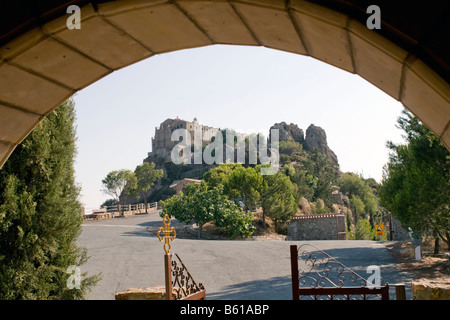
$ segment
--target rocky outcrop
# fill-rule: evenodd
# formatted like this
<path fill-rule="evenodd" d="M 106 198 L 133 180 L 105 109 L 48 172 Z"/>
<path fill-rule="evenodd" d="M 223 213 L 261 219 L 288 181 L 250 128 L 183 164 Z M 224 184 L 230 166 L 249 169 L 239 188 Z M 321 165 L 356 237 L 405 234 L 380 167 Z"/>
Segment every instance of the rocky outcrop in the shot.
<path fill-rule="evenodd" d="M 288 124 L 285 122 L 280 122 L 282 123 L 277 123 L 273 125 L 270 129 L 278 129 L 279 131 L 279 141 L 284 141 L 293 140 L 295 141 L 303 144 L 304 140 L 304 133 L 302 129 L 297 126 L 297 125 L 292 123 Z M 269 142 L 270 140 L 270 130 L 269 132 Z"/>
<path fill-rule="evenodd" d="M 307 128 L 304 143 L 304 147 L 306 151 L 311 151 L 317 148 L 321 152 L 326 155 L 330 162 L 334 166 L 338 166 L 338 161 L 337 157 L 333 151 L 328 147 L 326 134 L 324 129 L 318 126 L 312 124 Z"/>
<path fill-rule="evenodd" d="M 337 157 L 333 151 L 329 147 L 327 143 L 327 139 L 326 135 L 325 130 L 318 126 L 311 124 L 306 131 L 306 137 L 304 134 L 303 130 L 293 123 L 288 124 L 284 122 L 273 124 L 273 126 L 269 129 L 279 129 L 279 141 L 293 141 L 298 142 L 302 144 L 305 151 L 311 151 L 317 149 L 321 152 L 326 155 L 330 162 L 332 166 L 339 166 Z M 269 135 L 269 141 L 271 141 L 270 134 Z"/>
<path fill-rule="evenodd" d="M 155 135 L 152 139 L 152 151 L 144 161 L 149 162 L 155 162 L 158 168 L 162 167 L 162 162 L 171 161 L 171 150 L 180 142 L 171 140 L 171 135 L 174 130 L 179 129 L 184 129 L 188 130 L 192 137 L 195 130 L 200 130 L 204 134 L 217 132 L 219 129 L 201 125 L 196 118 L 191 122 L 177 118 L 175 119 L 168 119 L 161 123 L 160 127 L 155 128 Z M 284 122 L 276 123 L 269 129 L 278 129 L 279 141 L 292 141 L 302 144 L 304 151 L 312 151 L 316 149 L 326 155 L 332 166 L 339 166 L 337 157 L 333 151 L 328 147 L 325 130 L 318 126 L 311 124 L 306 131 L 306 137 L 303 130 L 293 123 L 288 123 Z M 211 142 L 203 140 L 202 144 L 208 144 Z M 270 130 L 269 132 L 269 145 L 271 140 Z M 190 143 L 194 143 L 193 138 Z M 230 147 L 225 144 L 225 148 Z M 201 169 L 202 165 L 200 167 L 194 169 Z M 223 153 L 226 154 L 226 149 Z"/>

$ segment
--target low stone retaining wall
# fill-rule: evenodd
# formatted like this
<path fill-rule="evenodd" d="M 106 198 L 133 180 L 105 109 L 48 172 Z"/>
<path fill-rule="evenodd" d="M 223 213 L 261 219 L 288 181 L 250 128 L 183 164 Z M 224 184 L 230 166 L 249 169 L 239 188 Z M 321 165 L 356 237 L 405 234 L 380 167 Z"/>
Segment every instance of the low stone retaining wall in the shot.
<path fill-rule="evenodd" d="M 115 300 L 166 300 L 165 287 L 163 286 L 154 286 L 156 287 L 140 288 L 134 288 L 128 289 L 122 292 L 115 294 Z"/>
<path fill-rule="evenodd" d="M 145 207 L 143 203 L 142 204 L 119 206 L 111 206 L 109 207 L 105 206 L 100 209 L 91 210 L 92 213 L 86 215 L 86 210 L 83 206 L 81 213 L 85 220 L 101 220 L 108 219 L 116 217 L 127 217 L 137 215 L 145 214 Z M 152 203 L 149 203 L 147 209 L 147 213 L 157 212 L 159 205 L 156 201 Z"/>
<path fill-rule="evenodd" d="M 112 214 L 110 213 L 104 213 L 100 214 L 95 214 L 85 215 L 84 218 L 86 220 L 101 220 L 110 219 L 112 218 Z"/>
<path fill-rule="evenodd" d="M 450 300 L 450 278 L 446 278 L 444 279 L 431 280 L 429 279 L 420 279 L 412 282 L 412 290 L 413 300 Z"/>
<path fill-rule="evenodd" d="M 287 240 L 345 240 L 346 236 L 345 229 L 346 222 L 345 221 L 345 216 L 341 214 L 318 214 L 316 215 L 312 215 L 294 216 L 291 220 L 287 228 Z"/>
<path fill-rule="evenodd" d="M 135 211 L 125 211 L 121 213 L 117 212 L 101 213 L 96 213 L 84 215 L 84 220 L 102 220 L 109 219 L 117 217 L 127 217 L 134 216 L 145 215 L 145 212 Z M 156 212 L 156 208 L 151 210 L 149 208 L 148 213 L 149 214 Z"/>

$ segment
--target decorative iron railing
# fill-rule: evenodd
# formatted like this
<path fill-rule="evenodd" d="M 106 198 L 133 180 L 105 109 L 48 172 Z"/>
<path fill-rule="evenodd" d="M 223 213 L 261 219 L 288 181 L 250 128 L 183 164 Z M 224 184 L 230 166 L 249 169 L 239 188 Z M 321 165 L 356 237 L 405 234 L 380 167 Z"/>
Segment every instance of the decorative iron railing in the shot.
<path fill-rule="evenodd" d="M 173 295 L 175 300 L 194 299 L 205 299 L 205 289 L 202 283 L 197 284 L 191 275 L 179 256 L 175 252 L 175 255 L 179 262 L 172 260 L 172 283 Z"/>
<path fill-rule="evenodd" d="M 164 257 L 165 271 L 166 300 L 205 300 L 205 295 L 206 291 L 202 283 L 197 284 L 177 253 L 174 253 L 178 261 L 172 259 L 172 254 L 170 253 L 171 247 L 170 241 L 174 241 L 176 237 L 176 232 L 174 228 L 169 226 L 171 222 L 170 217 L 166 214 L 163 219 L 163 223 L 164 227 L 160 227 L 157 233 L 157 235 L 160 241 L 164 241 L 164 249 L 165 253 Z"/>
<path fill-rule="evenodd" d="M 302 299 L 325 300 L 356 300 L 360 299 L 369 300 L 380 299 L 385 300 L 389 300 L 389 285 L 385 284 L 383 279 L 380 277 L 375 285 L 364 278 L 322 250 L 310 244 L 304 244 L 297 248 L 296 244 L 291 246 L 291 262 L 293 298 L 296 300 Z"/>

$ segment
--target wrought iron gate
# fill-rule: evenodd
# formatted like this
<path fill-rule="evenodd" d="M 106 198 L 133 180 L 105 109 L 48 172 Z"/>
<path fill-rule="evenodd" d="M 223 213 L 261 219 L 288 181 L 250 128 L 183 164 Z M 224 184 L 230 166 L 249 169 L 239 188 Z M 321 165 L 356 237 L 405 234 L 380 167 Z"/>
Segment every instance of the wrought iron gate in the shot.
<path fill-rule="evenodd" d="M 305 244 L 297 248 L 297 245 L 290 245 L 292 287 L 293 300 L 307 299 L 320 300 L 356 300 L 360 299 L 367 300 L 389 300 L 389 285 L 381 278 L 380 285 L 375 287 L 365 279 L 320 249 L 312 245 Z M 404 299 L 404 285 L 396 285 L 397 299 Z"/>
<path fill-rule="evenodd" d="M 165 270 L 170 274 L 171 280 L 168 287 L 166 287 L 166 297 L 171 297 L 167 300 L 204 300 L 206 299 L 205 295 L 206 291 L 202 283 L 197 284 L 178 255 L 179 254 L 174 253 L 178 261 L 172 260 L 171 262 L 171 266 L 170 270 Z M 168 293 L 172 292 L 172 295 L 168 294 Z"/>

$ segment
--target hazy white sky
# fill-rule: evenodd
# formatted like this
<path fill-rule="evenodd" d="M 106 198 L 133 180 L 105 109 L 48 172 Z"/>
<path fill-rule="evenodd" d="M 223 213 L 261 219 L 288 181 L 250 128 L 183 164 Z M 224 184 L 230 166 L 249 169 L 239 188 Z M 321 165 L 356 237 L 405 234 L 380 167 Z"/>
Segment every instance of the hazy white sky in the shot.
<path fill-rule="evenodd" d="M 109 197 L 101 192 L 101 181 L 110 171 L 118 169 L 135 169 L 151 150 L 151 140 L 158 125 L 166 119 L 178 117 L 190 121 L 196 116 L 201 124 L 221 128 L 231 128 L 243 133 L 262 132 L 267 136 L 271 125 L 283 121 L 296 124 L 305 131 L 310 124 L 322 127 L 327 133 L 328 146 L 336 153 L 342 172 L 352 171 L 381 181 L 383 165 L 388 161 L 387 139 L 400 143 L 402 132 L 395 127 L 396 121 L 403 108 L 401 104 L 360 77 L 311 58 L 259 47 L 225 46 L 210 46 L 159 55 L 120 70 L 82 90 L 74 96 L 77 114 L 78 153 L 75 168 L 78 182 L 82 188 L 82 202 L 89 208 L 96 208 Z"/>

